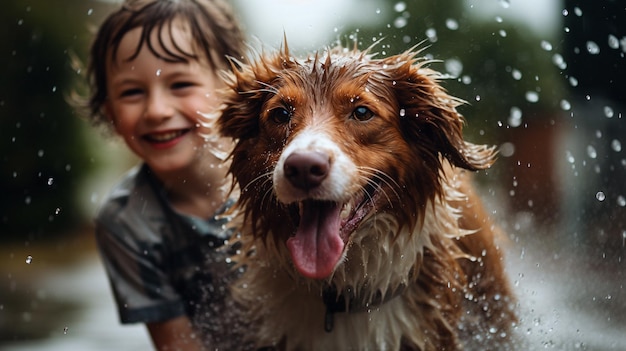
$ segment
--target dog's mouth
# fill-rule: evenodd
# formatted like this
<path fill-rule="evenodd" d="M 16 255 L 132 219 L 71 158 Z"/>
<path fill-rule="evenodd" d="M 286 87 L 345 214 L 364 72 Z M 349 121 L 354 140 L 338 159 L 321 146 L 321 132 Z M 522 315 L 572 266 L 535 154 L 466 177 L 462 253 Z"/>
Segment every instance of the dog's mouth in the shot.
<path fill-rule="evenodd" d="M 295 235 L 286 242 L 296 269 L 305 277 L 316 279 L 324 279 L 330 276 L 341 259 L 351 234 L 356 230 L 368 213 L 373 212 L 378 192 L 376 187 L 370 187 L 345 203 L 341 203 L 325 200 L 307 199 L 299 202 L 299 223 Z"/>

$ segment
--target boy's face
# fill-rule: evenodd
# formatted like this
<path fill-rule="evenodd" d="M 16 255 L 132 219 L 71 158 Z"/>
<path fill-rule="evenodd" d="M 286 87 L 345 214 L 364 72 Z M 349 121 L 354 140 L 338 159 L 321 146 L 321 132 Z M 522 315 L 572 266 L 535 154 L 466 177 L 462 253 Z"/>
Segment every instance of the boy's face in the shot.
<path fill-rule="evenodd" d="M 116 130 L 133 152 L 142 159 L 157 173 L 181 171 L 198 162 L 205 143 L 203 137 L 199 135 L 199 113 L 210 113 L 218 106 L 215 90 L 223 85 L 208 63 L 191 60 L 187 63 L 181 62 L 167 62 L 156 57 L 144 43 L 138 55 L 131 61 L 126 60 L 134 54 L 141 36 L 141 29 L 137 28 L 127 33 L 122 39 L 116 57 L 109 59 L 107 67 L 107 101 L 105 106 L 106 112 L 113 122 Z M 162 34 L 163 45 L 175 52 L 172 37 L 180 48 L 186 52 L 192 52 L 190 33 L 179 26 L 174 26 L 170 36 L 164 30 Z M 158 43 L 156 36 L 151 43 Z M 163 48 L 155 48 L 158 52 L 162 52 Z M 157 35 L 156 29 L 151 35 Z"/>

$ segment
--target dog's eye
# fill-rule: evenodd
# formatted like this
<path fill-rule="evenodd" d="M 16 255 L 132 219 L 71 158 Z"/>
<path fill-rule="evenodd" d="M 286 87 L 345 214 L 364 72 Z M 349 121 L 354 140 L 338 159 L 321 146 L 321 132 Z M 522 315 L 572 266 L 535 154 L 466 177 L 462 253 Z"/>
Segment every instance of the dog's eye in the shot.
<path fill-rule="evenodd" d="M 374 113 L 369 109 L 368 108 L 363 106 L 359 106 L 354 109 L 350 117 L 358 121 L 365 121 L 369 120 L 374 117 Z"/>
<path fill-rule="evenodd" d="M 290 120 L 291 116 L 291 112 L 286 109 L 281 107 L 282 108 L 276 108 L 270 111 L 270 116 L 269 116 L 272 121 L 278 124 L 282 124 L 287 122 Z"/>

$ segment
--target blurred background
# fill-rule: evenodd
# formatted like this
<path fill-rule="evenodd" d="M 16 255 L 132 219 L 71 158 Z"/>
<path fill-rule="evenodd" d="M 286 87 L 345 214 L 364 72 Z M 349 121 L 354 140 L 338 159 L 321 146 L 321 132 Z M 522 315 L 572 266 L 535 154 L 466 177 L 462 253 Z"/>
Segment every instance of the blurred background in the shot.
<path fill-rule="evenodd" d="M 467 119 L 467 138 L 473 142 L 499 145 L 501 155 L 495 167 L 478 175 L 478 182 L 493 215 L 511 238 L 508 250 L 508 270 L 520 298 L 521 319 L 519 329 L 529 339 L 530 349 L 579 350 L 626 350 L 626 149 L 626 127 L 624 119 L 626 100 L 626 3 L 620 0 L 463 0 L 263 0 L 232 0 L 253 44 L 279 48 L 285 32 L 292 50 L 303 55 L 332 45 L 339 40 L 365 48 L 383 38 L 373 50 L 383 56 L 399 53 L 424 41 L 425 54 L 438 61 L 431 66 L 447 75 L 444 87 L 469 103 L 460 109 Z M 91 127 L 67 102 L 72 91 L 84 91 L 83 65 L 93 30 L 118 2 L 99 0 L 13 0 L 0 4 L 0 203 L 0 350 L 146 350 L 151 346 L 143 326 L 120 326 L 93 240 L 91 219 L 103 195 L 136 160 L 127 152 L 121 141 Z"/>

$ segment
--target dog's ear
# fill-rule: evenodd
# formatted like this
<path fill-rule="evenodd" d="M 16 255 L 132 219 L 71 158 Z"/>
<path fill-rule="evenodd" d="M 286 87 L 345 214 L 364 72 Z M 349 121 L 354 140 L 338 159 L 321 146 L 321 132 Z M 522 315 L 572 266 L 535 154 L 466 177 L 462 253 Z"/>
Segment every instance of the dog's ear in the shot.
<path fill-rule="evenodd" d="M 263 101 L 262 92 L 259 91 L 259 84 L 255 76 L 252 66 L 231 59 L 231 71 L 223 74 L 223 79 L 226 81 L 227 87 L 221 91 L 223 103 L 221 106 L 221 115 L 217 122 L 220 133 L 224 136 L 230 137 L 236 140 L 247 140 L 255 137 L 258 133 L 258 120 L 259 114 Z"/>
<path fill-rule="evenodd" d="M 419 149 L 421 154 L 428 153 L 431 157 L 425 160 L 435 166 L 440 166 L 439 156 L 445 158 L 455 166 L 474 171 L 489 168 L 494 161 L 494 148 L 482 145 L 475 145 L 464 140 L 462 132 L 464 124 L 464 118 L 457 112 L 456 107 L 465 102 L 457 98 L 450 96 L 439 83 L 441 75 L 437 72 L 424 66 L 424 62 L 416 62 L 415 53 L 408 52 L 385 60 L 390 60 L 386 67 L 393 67 L 389 73 L 393 80 L 393 87 L 397 99 L 404 136 L 410 143 Z"/>

